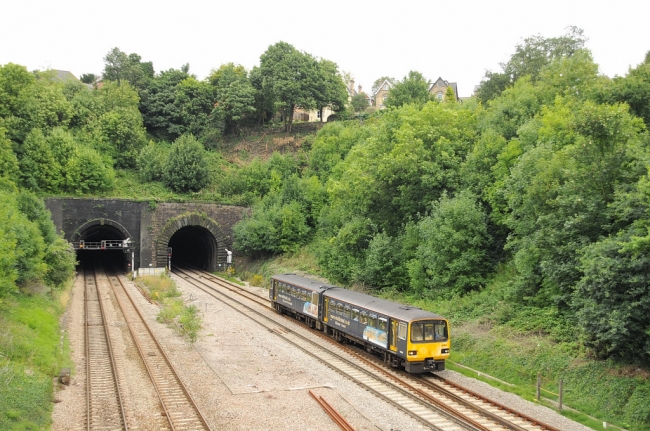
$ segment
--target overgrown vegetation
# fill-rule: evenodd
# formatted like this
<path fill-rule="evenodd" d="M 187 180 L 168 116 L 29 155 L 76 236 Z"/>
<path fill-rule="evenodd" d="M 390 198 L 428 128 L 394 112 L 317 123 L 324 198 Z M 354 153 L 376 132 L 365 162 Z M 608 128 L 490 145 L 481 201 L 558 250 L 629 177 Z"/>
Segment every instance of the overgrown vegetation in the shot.
<path fill-rule="evenodd" d="M 555 39 L 536 36 L 523 40 L 501 72 L 487 72 L 477 97 L 459 104 L 449 90 L 442 101 L 430 100 L 425 77 L 414 70 L 400 82 L 382 76 L 375 85 L 390 80 L 389 109 L 364 113 L 355 120 L 327 124 L 314 135 L 297 129 L 291 114 L 296 107 L 339 110 L 337 118 L 348 118 L 340 75 L 334 63 L 317 59 L 283 42 L 270 46 L 252 71 L 231 63 L 220 66 L 203 82 L 190 74 L 188 65 L 155 74 L 153 64 L 115 49 L 107 55 L 101 88 L 57 82 L 49 72 L 32 73 L 14 63 L 0 67 L 0 301 L 22 298 L 20 289 L 39 279 L 54 288 L 69 276 L 73 260 L 49 224 L 39 196 L 55 194 L 132 197 L 149 200 L 151 209 L 164 200 L 199 200 L 252 206 L 251 214 L 235 227 L 235 247 L 253 263 L 236 265 L 241 276 L 259 285 L 259 276 L 294 270 L 327 277 L 330 281 L 429 308 L 451 318 L 458 335 L 454 359 L 525 387 L 540 370 L 551 381 L 566 375 L 568 405 L 636 430 L 649 429 L 647 364 L 650 359 L 650 173 L 649 103 L 650 99 L 650 54 L 624 77 L 607 78 L 599 73 L 580 29 L 572 28 Z M 161 318 L 191 332 L 196 326 L 197 310 L 177 304 L 170 288 L 160 301 L 170 301 Z M 608 390 L 596 386 L 598 378 L 607 380 Z M 539 339 L 539 348 L 524 343 Z"/>
<path fill-rule="evenodd" d="M 16 430 L 47 429 L 51 423 L 51 414 L 53 406 L 53 379 L 63 367 L 74 368 L 69 359 L 69 347 L 66 340 L 61 337 L 58 319 L 64 307 L 47 294 L 5 296 L 0 304 L 0 430 Z"/>
<path fill-rule="evenodd" d="M 158 276 L 143 276 L 138 279 L 138 283 L 144 286 L 150 299 L 160 305 L 161 309 L 157 316 L 157 320 L 170 326 L 177 332 L 184 337 L 191 343 L 196 342 L 201 326 L 202 319 L 195 304 L 186 305 L 174 281 L 168 275 L 162 274 Z"/>

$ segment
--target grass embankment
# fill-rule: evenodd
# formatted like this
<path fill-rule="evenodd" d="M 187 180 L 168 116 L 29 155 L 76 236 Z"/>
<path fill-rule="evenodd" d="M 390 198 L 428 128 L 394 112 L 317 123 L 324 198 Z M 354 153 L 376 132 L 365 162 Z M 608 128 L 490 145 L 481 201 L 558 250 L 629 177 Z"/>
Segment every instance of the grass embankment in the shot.
<path fill-rule="evenodd" d="M 186 305 L 181 297 L 181 294 L 173 280 L 165 274 L 157 276 L 144 276 L 139 278 L 138 282 L 149 299 L 159 304 L 161 309 L 157 317 L 157 320 L 170 326 L 178 333 L 192 343 L 196 341 L 202 323 L 201 318 L 195 305 Z"/>
<path fill-rule="evenodd" d="M 398 302 L 407 303 L 444 315 L 451 321 L 452 354 L 448 363 L 448 368 L 536 402 L 536 384 L 538 372 L 542 378 L 541 404 L 557 410 L 559 382 L 563 378 L 563 415 L 596 430 L 604 430 L 603 422 L 607 423 L 607 430 L 619 427 L 634 431 L 650 431 L 650 383 L 648 370 L 640 366 L 593 359 L 574 336 L 574 329 L 558 324 L 558 310 L 516 307 L 503 300 L 508 279 L 507 268 L 502 270 L 484 291 L 450 299 L 425 299 L 420 295 L 407 295 L 397 292 L 382 292 L 381 296 Z M 280 257 L 266 261 L 237 260 L 235 265 L 238 275 L 252 284 L 254 279 L 262 278 L 267 286 L 269 276 L 277 273 L 296 272 L 304 274 L 319 274 L 319 267 L 307 250 L 303 249 L 299 254 L 292 257 Z"/>
<path fill-rule="evenodd" d="M 53 299 L 48 295 L 32 295 L 20 294 L 3 298 L 0 302 L 0 429 L 9 431 L 49 429 L 51 425 L 51 415 L 53 407 L 54 379 L 64 367 L 72 368 L 68 343 L 62 336 L 59 325 L 59 318 L 64 310 L 67 291 Z"/>

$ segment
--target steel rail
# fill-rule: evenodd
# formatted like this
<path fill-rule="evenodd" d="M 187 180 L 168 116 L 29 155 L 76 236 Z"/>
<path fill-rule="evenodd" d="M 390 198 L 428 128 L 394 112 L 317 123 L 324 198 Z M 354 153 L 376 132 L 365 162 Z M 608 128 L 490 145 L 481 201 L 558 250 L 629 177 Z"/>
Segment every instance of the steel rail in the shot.
<path fill-rule="evenodd" d="M 315 399 L 318 403 L 332 419 L 343 431 L 355 431 L 351 424 L 337 411 L 321 396 L 315 394 L 311 389 L 309 391 L 310 396 Z"/>
<path fill-rule="evenodd" d="M 137 337 L 133 323 L 137 323 L 142 324 L 148 334 L 150 339 L 155 345 L 160 354 L 187 400 L 193 410 L 196 414 L 198 420 L 206 430 L 211 431 L 210 426 L 198 407 L 195 401 L 189 392 L 160 344 L 135 303 L 119 276 L 112 275 L 117 281 L 126 296 L 132 308 L 137 314 L 140 320 L 139 322 L 132 322 L 126 319 L 126 312 L 124 304 L 116 293 L 116 299 L 125 317 L 125 319 L 141 357 L 146 367 L 169 422 L 172 430 L 176 429 L 172 416 L 169 411 L 164 398 L 162 389 L 154 377 L 154 373 L 149 364 L 141 344 Z M 115 288 L 110 275 L 109 278 L 109 283 Z"/>
<path fill-rule="evenodd" d="M 119 409 L 119 414 L 122 421 L 122 429 L 128 431 L 128 425 L 120 390 L 119 382 L 116 370 L 116 364 L 105 318 L 106 314 L 99 289 L 95 267 L 93 266 L 92 276 L 97 297 L 103 330 L 104 340 L 108 353 L 116 396 Z M 87 379 L 86 384 L 87 392 L 87 431 L 92 430 L 91 394 L 91 370 L 89 322 L 87 291 L 88 287 L 85 267 L 84 269 L 84 299 L 85 321 L 86 367 Z"/>

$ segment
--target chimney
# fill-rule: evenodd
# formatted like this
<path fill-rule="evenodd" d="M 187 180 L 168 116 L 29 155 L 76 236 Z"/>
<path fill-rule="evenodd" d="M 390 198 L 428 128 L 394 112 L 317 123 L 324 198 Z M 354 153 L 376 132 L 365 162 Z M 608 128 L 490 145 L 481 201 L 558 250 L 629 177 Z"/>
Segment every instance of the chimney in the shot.
<path fill-rule="evenodd" d="M 354 83 L 355 83 L 353 79 L 351 79 L 349 83 L 349 88 L 351 93 L 354 93 Z"/>
<path fill-rule="evenodd" d="M 362 87 L 359 83 L 358 88 L 358 94 L 361 94 L 362 92 Z"/>

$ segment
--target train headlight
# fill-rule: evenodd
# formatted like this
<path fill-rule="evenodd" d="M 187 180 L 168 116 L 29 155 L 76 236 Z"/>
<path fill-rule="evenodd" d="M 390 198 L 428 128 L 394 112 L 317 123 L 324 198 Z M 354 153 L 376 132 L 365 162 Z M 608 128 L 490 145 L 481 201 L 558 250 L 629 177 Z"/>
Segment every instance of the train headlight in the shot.
<path fill-rule="evenodd" d="M 416 356 L 417 354 L 417 350 L 410 350 L 412 351 L 408 351 L 408 356 Z"/>
<path fill-rule="evenodd" d="M 444 354 L 448 354 L 450 350 L 449 348 L 443 348 L 445 349 L 441 349 L 441 353 Z"/>

